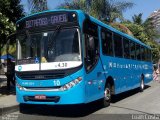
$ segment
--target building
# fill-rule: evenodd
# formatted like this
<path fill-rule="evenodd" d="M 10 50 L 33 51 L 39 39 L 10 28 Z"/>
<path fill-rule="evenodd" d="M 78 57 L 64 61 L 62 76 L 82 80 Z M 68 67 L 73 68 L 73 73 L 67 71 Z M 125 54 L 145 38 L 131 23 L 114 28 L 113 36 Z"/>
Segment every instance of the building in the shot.
<path fill-rule="evenodd" d="M 155 28 L 158 30 L 158 31 L 160 35 L 160 9 L 155 11 L 148 17 L 151 18 L 152 18 L 152 22 Z M 160 45 L 160 39 L 156 39 L 156 40 Z"/>

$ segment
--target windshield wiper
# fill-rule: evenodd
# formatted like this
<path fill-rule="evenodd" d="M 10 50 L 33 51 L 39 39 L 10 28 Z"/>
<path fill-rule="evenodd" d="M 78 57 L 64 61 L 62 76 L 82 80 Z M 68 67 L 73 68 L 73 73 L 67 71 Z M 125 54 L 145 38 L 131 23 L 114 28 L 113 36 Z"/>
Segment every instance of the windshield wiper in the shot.
<path fill-rule="evenodd" d="M 54 34 L 53 32 L 53 36 L 51 40 L 50 38 L 51 41 L 48 42 L 48 46 L 49 50 L 53 47 L 53 43 L 55 39 L 56 41 L 57 34 L 58 35 L 61 28 L 61 26 L 59 24 L 56 28 Z M 54 39 L 53 39 L 53 38 L 54 38 Z"/>

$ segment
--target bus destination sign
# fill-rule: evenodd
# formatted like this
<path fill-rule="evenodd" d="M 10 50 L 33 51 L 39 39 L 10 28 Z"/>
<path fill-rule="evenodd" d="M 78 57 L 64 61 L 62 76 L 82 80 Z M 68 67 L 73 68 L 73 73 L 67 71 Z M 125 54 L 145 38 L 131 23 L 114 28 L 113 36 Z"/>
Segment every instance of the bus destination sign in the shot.
<path fill-rule="evenodd" d="M 68 19 L 66 14 L 62 14 L 58 15 L 54 15 L 47 17 L 43 17 L 35 19 L 28 20 L 25 22 L 26 26 L 25 24 L 26 27 L 24 28 L 29 28 L 40 27 L 44 26 L 53 25 L 59 23 L 69 22 L 68 21 Z"/>
<path fill-rule="evenodd" d="M 77 20 L 76 14 L 72 12 L 73 13 L 57 13 L 43 14 L 39 15 L 31 16 L 27 18 L 26 18 L 18 23 L 17 25 L 17 29 L 19 30 L 24 29 L 28 29 L 35 28 L 44 27 L 51 26 L 63 23 L 72 22 L 76 22 Z"/>

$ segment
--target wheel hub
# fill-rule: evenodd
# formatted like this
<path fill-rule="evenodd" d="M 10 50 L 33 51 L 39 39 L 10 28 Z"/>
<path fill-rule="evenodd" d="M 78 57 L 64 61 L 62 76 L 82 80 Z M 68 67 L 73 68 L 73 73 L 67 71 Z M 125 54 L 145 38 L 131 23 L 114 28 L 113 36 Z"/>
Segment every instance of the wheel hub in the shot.
<path fill-rule="evenodd" d="M 144 83 L 142 79 L 141 84 L 141 88 L 144 89 Z"/>
<path fill-rule="evenodd" d="M 111 94 L 111 93 L 109 88 L 106 88 L 104 92 L 104 96 L 105 100 L 110 100 Z"/>

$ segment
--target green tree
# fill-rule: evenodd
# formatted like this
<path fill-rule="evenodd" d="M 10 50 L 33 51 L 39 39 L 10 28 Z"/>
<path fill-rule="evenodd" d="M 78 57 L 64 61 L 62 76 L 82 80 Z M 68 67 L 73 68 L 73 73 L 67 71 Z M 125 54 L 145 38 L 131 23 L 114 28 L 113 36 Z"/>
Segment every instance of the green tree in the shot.
<path fill-rule="evenodd" d="M 20 5 L 20 0 L 0 0 L 0 49 L 1 47 L 0 52 L 0 56 L 2 52 L 3 49 L 4 51 L 4 45 L 5 45 L 7 41 L 7 37 L 13 33 L 14 33 L 16 29 L 15 24 L 16 21 L 22 17 L 23 17 L 24 14 L 22 5 Z"/>
<path fill-rule="evenodd" d="M 28 3 L 29 11 L 31 14 L 43 11 L 48 10 L 47 4 L 47 0 L 28 0 Z"/>
<path fill-rule="evenodd" d="M 85 0 L 71 0 L 73 1 L 69 0 L 65 0 L 65 2 L 58 6 L 58 8 L 63 9 L 75 9 L 79 10 L 80 9 L 86 11 L 87 11 L 87 6 L 86 8 Z"/>
<path fill-rule="evenodd" d="M 15 31 L 16 28 L 15 27 L 14 23 L 8 20 L 10 19 L 4 15 L 0 12 L 0 47 L 2 48 L 5 43 L 6 45 L 7 40 L 6 42 L 7 36 L 8 36 L 14 31 Z"/>
<path fill-rule="evenodd" d="M 141 13 L 137 15 L 135 15 L 132 17 L 133 23 L 139 25 L 143 27 L 144 31 L 146 34 L 146 36 L 147 34 L 149 39 L 154 39 L 158 37 L 159 37 L 157 30 L 155 29 L 152 23 L 152 19 L 150 18 L 149 18 L 144 21 L 143 22 L 142 15 L 144 14 Z"/>
<path fill-rule="evenodd" d="M 23 8 L 24 7 L 20 4 L 21 0 L 0 0 L 0 12 L 8 18 L 9 18 L 9 21 L 12 21 L 14 23 L 24 15 Z"/>
<path fill-rule="evenodd" d="M 117 18 L 121 19 L 122 21 L 123 17 L 123 12 L 129 8 L 131 8 L 134 4 L 131 2 L 119 2 L 115 0 L 90 0 L 90 3 L 88 4 L 87 5 L 88 1 L 89 0 L 66 0 L 68 1 L 64 1 L 66 2 L 62 4 L 57 8 L 62 8 L 75 9 L 79 9 L 83 10 L 89 14 L 97 18 L 98 19 L 106 22 L 109 23 L 115 22 Z M 87 6 L 88 5 L 90 6 Z"/>
<path fill-rule="evenodd" d="M 135 15 L 132 17 L 133 23 L 140 25 L 144 24 L 143 23 L 142 16 L 144 14 L 141 13 L 137 15 Z"/>
<path fill-rule="evenodd" d="M 132 7 L 134 4 L 130 2 L 118 2 L 114 0 L 68 0 L 59 6 L 58 7 L 58 8 L 75 9 L 80 9 L 86 12 L 96 18 L 100 20 L 105 23 L 109 24 L 114 27 L 118 29 L 120 29 L 128 34 L 132 35 L 131 31 L 126 27 L 122 24 L 116 22 L 117 17 L 118 18 L 122 20 L 124 19 L 123 16 L 123 12 L 128 9 Z"/>
<path fill-rule="evenodd" d="M 105 10 L 102 10 L 102 13 L 104 17 L 103 17 L 106 22 L 111 23 L 115 22 L 117 18 L 121 20 L 122 20 L 124 19 L 123 14 L 123 12 L 127 10 L 128 9 L 132 8 L 134 4 L 131 2 L 127 2 L 123 1 L 121 2 L 114 0 L 105 0 L 104 4 L 102 1 L 103 9 Z"/>

